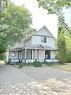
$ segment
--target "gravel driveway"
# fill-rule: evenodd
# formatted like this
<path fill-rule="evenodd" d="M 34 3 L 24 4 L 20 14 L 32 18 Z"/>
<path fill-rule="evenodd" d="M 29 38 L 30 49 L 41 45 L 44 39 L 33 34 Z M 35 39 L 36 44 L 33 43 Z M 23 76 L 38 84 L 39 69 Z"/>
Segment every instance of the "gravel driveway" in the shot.
<path fill-rule="evenodd" d="M 29 67 L 17 68 L 12 66 L 6 65 L 0 65 L 0 95 L 71 95 L 71 73 L 63 71 L 48 67 L 37 67 L 39 68 Z"/>

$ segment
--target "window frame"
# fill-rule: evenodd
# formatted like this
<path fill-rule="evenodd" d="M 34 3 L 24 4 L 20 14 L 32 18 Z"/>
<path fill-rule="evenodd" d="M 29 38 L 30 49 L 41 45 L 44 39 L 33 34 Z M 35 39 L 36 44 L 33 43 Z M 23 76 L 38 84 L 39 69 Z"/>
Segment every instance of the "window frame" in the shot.
<path fill-rule="evenodd" d="M 41 42 L 47 43 L 47 37 L 41 37 Z"/>

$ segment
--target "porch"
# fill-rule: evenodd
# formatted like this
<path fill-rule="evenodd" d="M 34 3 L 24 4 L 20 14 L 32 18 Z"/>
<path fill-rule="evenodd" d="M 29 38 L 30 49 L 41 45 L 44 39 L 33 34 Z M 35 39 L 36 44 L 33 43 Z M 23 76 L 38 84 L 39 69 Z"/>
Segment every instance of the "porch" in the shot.
<path fill-rule="evenodd" d="M 18 48 L 12 49 L 9 51 L 9 60 L 11 63 L 18 62 L 26 63 L 30 62 L 33 63 L 35 61 L 45 62 L 43 61 L 51 62 L 56 62 L 58 61 L 54 58 L 56 57 L 55 54 L 56 50 L 50 50 L 51 48 L 49 50 L 48 46 L 47 48 L 40 46 L 33 46 L 31 47 Z"/>

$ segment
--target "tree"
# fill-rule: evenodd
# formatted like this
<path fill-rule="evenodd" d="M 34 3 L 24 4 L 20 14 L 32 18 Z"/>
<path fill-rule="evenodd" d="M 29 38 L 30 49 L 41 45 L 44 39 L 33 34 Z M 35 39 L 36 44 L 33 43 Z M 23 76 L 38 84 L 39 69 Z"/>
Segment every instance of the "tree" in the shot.
<path fill-rule="evenodd" d="M 7 44 L 4 37 L 2 36 L 0 36 L 0 54 L 4 53 L 5 51 L 6 53 L 7 48 Z"/>
<path fill-rule="evenodd" d="M 10 45 L 15 45 L 13 44 L 19 41 L 22 41 L 20 40 L 26 36 L 31 35 L 34 30 L 31 26 L 32 22 L 32 18 L 30 12 L 27 10 L 29 9 L 27 9 L 23 6 L 17 6 L 10 2 L 9 2 L 8 6 L 6 10 L 7 11 L 2 12 L 0 15 L 0 28 L 1 26 L 0 31 L 0 39 L 2 47 L 3 50 L 2 51 L 0 47 L 0 53 L 5 52 Z M 8 46 L 3 46 L 6 45 Z"/>
<path fill-rule="evenodd" d="M 63 31 L 65 31 L 63 27 L 61 25 L 58 30 L 58 34 L 57 45 L 58 50 L 57 57 L 60 63 L 62 64 L 66 62 L 66 47 L 65 36 L 65 32 Z"/>
<path fill-rule="evenodd" d="M 6 42 L 4 37 L 1 35 L 0 36 L 0 60 L 3 60 L 5 57 L 5 53 L 7 50 L 7 42 Z"/>
<path fill-rule="evenodd" d="M 71 0 L 36 0 L 40 3 L 38 3 L 40 7 L 41 5 L 44 9 L 48 10 L 49 13 L 52 13 L 58 15 L 59 23 L 59 24 L 63 24 L 65 29 L 69 32 L 71 32 L 67 24 L 65 23 L 63 13 L 62 11 L 64 7 L 67 8 L 69 8 L 71 5 Z"/>
<path fill-rule="evenodd" d="M 66 39 L 66 63 L 71 63 L 71 34 L 66 34 L 65 41 Z"/>

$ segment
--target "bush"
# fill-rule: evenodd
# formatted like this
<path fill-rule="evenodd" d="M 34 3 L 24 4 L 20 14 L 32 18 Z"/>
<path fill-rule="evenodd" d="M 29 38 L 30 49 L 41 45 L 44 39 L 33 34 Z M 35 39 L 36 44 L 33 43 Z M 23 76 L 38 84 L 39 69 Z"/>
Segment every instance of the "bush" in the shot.
<path fill-rule="evenodd" d="M 66 54 L 66 61 L 67 63 L 71 63 L 71 51 L 68 51 Z"/>
<path fill-rule="evenodd" d="M 1 53 L 3 54 L 0 54 L 0 60 L 5 60 L 5 53 Z"/>
<path fill-rule="evenodd" d="M 46 65 L 50 65 L 48 66 L 55 64 L 55 62 L 46 62 L 45 60 L 44 64 Z"/>
<path fill-rule="evenodd" d="M 42 63 L 38 61 L 35 61 L 31 64 L 35 67 L 41 67 L 42 65 Z"/>

